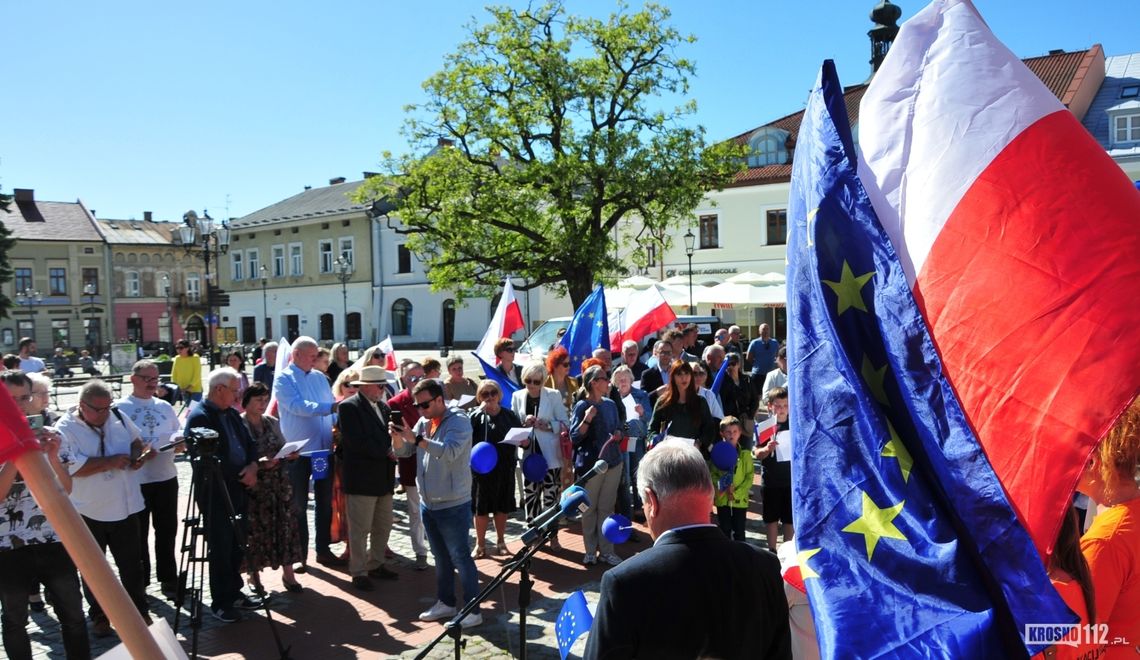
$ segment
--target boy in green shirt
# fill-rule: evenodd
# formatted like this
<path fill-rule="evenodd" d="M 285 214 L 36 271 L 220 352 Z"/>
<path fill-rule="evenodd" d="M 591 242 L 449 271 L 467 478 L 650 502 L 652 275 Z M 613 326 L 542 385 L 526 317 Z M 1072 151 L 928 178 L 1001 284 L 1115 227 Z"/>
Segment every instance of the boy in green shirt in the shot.
<path fill-rule="evenodd" d="M 740 445 L 740 439 L 743 432 L 743 426 L 740 420 L 733 416 L 727 416 L 721 420 L 719 427 L 721 438 L 737 449 L 738 454 L 737 463 L 730 472 L 724 472 L 710 464 L 711 476 L 716 489 L 714 501 L 717 511 L 719 526 L 726 536 L 736 541 L 744 541 L 746 517 L 754 475 L 754 464 L 750 451 Z"/>

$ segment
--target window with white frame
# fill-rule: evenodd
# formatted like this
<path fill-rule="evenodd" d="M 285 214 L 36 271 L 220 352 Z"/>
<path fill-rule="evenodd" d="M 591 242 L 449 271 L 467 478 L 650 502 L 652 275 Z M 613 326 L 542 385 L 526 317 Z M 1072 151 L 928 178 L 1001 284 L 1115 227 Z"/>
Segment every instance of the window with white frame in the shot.
<path fill-rule="evenodd" d="M 235 250 L 231 253 L 232 267 L 232 278 L 235 282 L 244 279 L 244 253 L 240 250 Z"/>
<path fill-rule="evenodd" d="M 291 243 L 289 247 L 290 276 L 299 276 L 303 275 L 303 243 Z"/>
<path fill-rule="evenodd" d="M 1114 143 L 1140 142 L 1140 112 L 1135 114 L 1119 115 L 1115 117 L 1114 124 Z"/>
<path fill-rule="evenodd" d="M 273 245 L 272 249 L 273 267 L 272 265 L 273 277 L 278 278 L 285 276 L 285 247 L 282 245 Z"/>
<path fill-rule="evenodd" d="M 140 274 L 136 271 L 127 271 L 125 274 L 125 295 L 128 297 L 140 297 L 141 293 Z"/>
<path fill-rule="evenodd" d="M 354 241 L 353 237 L 341 237 L 339 240 L 339 256 L 352 265 L 354 265 Z"/>
<path fill-rule="evenodd" d="M 319 272 L 324 274 L 333 272 L 333 263 L 334 259 L 333 246 L 333 241 L 329 239 L 321 239 L 318 244 L 319 268 Z"/>
<path fill-rule="evenodd" d="M 782 164 L 789 162 L 787 148 L 788 132 L 777 128 L 768 127 L 758 129 L 749 137 L 749 153 L 746 164 L 750 167 L 761 167 L 769 165 Z"/>
<path fill-rule="evenodd" d="M 261 277 L 260 268 L 260 260 L 259 249 L 250 249 L 246 251 L 246 258 L 250 280 L 254 280 Z"/>
<path fill-rule="evenodd" d="M 188 273 L 185 277 L 185 295 L 187 300 L 191 302 L 199 302 L 201 298 L 201 293 L 200 278 L 198 273 Z"/>
<path fill-rule="evenodd" d="M 718 222 L 717 214 L 699 215 L 699 249 L 710 249 L 719 247 Z"/>
<path fill-rule="evenodd" d="M 170 278 L 168 273 L 160 271 L 155 273 L 155 290 L 157 296 L 168 296 L 172 293 L 173 283 Z"/>

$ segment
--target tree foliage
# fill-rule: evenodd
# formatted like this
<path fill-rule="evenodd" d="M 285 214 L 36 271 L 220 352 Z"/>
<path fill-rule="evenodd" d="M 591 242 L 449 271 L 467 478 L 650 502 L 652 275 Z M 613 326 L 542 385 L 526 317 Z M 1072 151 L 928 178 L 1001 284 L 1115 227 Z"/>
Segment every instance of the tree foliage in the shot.
<path fill-rule="evenodd" d="M 523 10 L 490 6 L 491 22 L 469 27 L 470 35 L 445 61 L 444 68 L 424 82 L 427 102 L 410 108 L 404 131 L 412 152 L 403 156 L 383 155 L 388 176 L 371 178 L 357 195 L 360 201 L 388 198 L 410 250 L 426 261 L 433 289 L 450 289 L 460 298 L 496 289 L 507 274 L 525 279 L 523 289 L 546 284 L 570 296 L 576 307 L 597 283 L 628 274 L 633 244 L 651 235 L 664 236 L 694 209 L 706 191 L 723 187 L 742 166 L 742 151 L 731 143 L 705 144 L 704 129 L 691 121 L 697 104 L 687 97 L 695 65 L 677 52 L 693 39 L 668 26 L 669 10 L 653 3 L 634 13 L 623 4 L 608 20 L 570 16 L 559 3 Z M 634 217 L 641 233 L 624 235 L 614 228 Z"/>
<path fill-rule="evenodd" d="M 0 193 L 0 286 L 13 279 L 14 273 L 8 253 L 15 247 L 16 242 L 11 233 L 4 223 L 5 218 L 9 215 L 8 208 L 11 201 L 11 196 Z M 13 305 L 13 301 L 0 290 L 0 319 L 9 318 L 9 311 Z"/>

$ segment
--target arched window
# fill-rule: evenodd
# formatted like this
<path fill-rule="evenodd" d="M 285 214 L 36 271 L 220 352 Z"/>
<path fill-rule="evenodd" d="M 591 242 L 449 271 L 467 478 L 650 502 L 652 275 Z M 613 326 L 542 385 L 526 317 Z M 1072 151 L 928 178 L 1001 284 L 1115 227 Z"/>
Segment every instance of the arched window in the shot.
<path fill-rule="evenodd" d="M 319 315 L 319 339 L 323 341 L 329 341 L 333 340 L 334 330 L 334 319 L 333 314 L 329 313 Z"/>
<path fill-rule="evenodd" d="M 140 297 L 141 293 L 140 274 L 136 271 L 127 271 L 125 274 L 125 293 L 126 297 Z"/>
<path fill-rule="evenodd" d="M 787 141 L 789 133 L 781 129 L 768 127 L 759 129 L 749 138 L 749 152 L 747 163 L 749 167 L 761 167 L 769 165 L 784 164 L 788 163 Z"/>
<path fill-rule="evenodd" d="M 406 299 L 401 298 L 394 302 L 391 309 L 392 335 L 410 335 L 412 324 L 412 313 L 413 309 L 411 303 Z"/>
<path fill-rule="evenodd" d="M 347 320 L 346 339 L 351 340 L 360 340 L 362 337 L 361 331 L 362 327 L 362 318 L 360 312 L 352 312 L 348 314 Z"/>

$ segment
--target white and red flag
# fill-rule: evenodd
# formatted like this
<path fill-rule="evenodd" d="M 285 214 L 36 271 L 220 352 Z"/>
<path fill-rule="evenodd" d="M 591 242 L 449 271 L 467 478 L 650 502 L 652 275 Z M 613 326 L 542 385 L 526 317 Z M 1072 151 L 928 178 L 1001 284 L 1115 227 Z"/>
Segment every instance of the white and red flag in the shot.
<path fill-rule="evenodd" d="M 510 278 L 505 281 L 499 302 L 486 333 L 474 352 L 480 358 L 489 365 L 496 366 L 499 362 L 494 352 L 494 345 L 500 338 L 509 337 L 515 332 L 524 328 L 523 318 Z"/>
<path fill-rule="evenodd" d="M 394 372 L 398 369 L 398 364 L 390 334 L 385 339 L 379 343 L 378 347 L 385 356 L 385 364 L 384 366 L 387 371 Z"/>
<path fill-rule="evenodd" d="M 765 419 L 756 423 L 754 432 L 756 441 L 755 446 L 759 447 L 774 438 L 777 432 L 777 421 L 775 415 L 771 415 Z"/>
<path fill-rule="evenodd" d="M 678 317 L 668 304 L 657 287 L 650 287 L 638 291 L 630 297 L 626 308 L 609 312 L 610 348 L 612 352 L 620 352 L 623 342 L 627 340 L 639 341 L 645 337 L 662 329 Z"/>
<path fill-rule="evenodd" d="M 906 22 L 862 100 L 860 115 L 860 177 L 900 259 L 949 378 L 982 447 L 1043 558 L 1050 552 L 1073 489 L 1091 450 L 1140 389 L 1140 334 L 1140 311 L 1133 289 L 1140 276 L 1139 193 L 1118 165 L 1028 68 L 996 39 L 969 0 L 946 0 L 933 3 Z"/>

